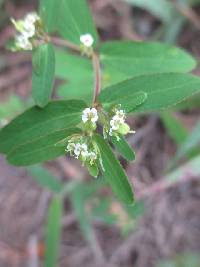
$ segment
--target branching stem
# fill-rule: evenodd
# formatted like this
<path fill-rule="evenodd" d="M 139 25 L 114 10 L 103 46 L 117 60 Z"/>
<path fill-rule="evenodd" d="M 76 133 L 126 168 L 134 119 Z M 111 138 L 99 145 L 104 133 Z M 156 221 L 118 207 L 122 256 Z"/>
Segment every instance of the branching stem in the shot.
<path fill-rule="evenodd" d="M 101 73 L 99 56 L 97 53 L 93 52 L 92 53 L 92 59 L 94 74 L 94 88 L 93 99 L 93 103 L 95 103 L 97 99 L 98 94 L 100 93 L 101 87 Z M 81 53 L 82 53 L 81 48 L 81 47 L 67 40 L 61 39 L 57 37 L 50 37 L 50 41 L 55 45 L 62 46 L 66 47 L 76 52 Z"/>

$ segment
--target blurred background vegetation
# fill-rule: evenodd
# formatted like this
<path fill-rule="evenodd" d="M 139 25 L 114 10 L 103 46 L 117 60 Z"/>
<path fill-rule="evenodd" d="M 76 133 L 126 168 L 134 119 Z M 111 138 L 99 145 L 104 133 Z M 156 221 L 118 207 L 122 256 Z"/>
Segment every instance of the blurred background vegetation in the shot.
<path fill-rule="evenodd" d="M 4 158 L 0 156 L 0 266 L 7 267 L 69 266 L 146 267 L 200 267 L 199 253 L 200 249 L 200 145 L 200 96 L 196 96 L 171 109 L 159 114 L 151 114 L 130 118 L 129 123 L 138 132 L 127 139 L 136 151 L 137 159 L 133 164 L 121 160 L 135 189 L 137 203 L 132 207 L 123 206 L 105 186 L 103 181 L 92 179 L 74 159 L 62 158 L 52 162 L 23 169 L 18 169 L 8 166 Z M 177 45 L 192 53 L 199 64 L 194 74 L 200 75 L 199 61 L 200 57 L 200 0 L 91 0 L 89 3 L 102 40 L 121 39 L 159 41 Z M 37 0 L 0 0 L 0 126 L 4 125 L 23 110 L 33 104 L 30 94 L 31 84 L 31 56 L 27 53 L 11 53 L 5 49 L 7 43 L 14 33 L 9 17 L 19 18 L 28 12 L 37 8 Z M 89 100 L 92 86 L 91 66 L 87 60 L 77 61 L 76 56 L 71 56 L 64 50 L 56 49 L 56 82 L 54 97 L 75 98 L 81 90 L 81 96 Z M 104 86 L 126 77 L 125 74 L 108 69 L 103 78 Z M 79 72 L 84 66 L 84 71 Z"/>

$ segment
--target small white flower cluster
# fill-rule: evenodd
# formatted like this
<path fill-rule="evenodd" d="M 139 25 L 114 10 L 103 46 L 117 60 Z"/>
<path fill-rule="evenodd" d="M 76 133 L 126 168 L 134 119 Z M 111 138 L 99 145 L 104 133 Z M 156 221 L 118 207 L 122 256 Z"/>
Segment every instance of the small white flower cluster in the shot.
<path fill-rule="evenodd" d="M 109 135 L 111 136 L 115 135 L 118 141 L 119 139 L 118 134 L 126 135 L 128 133 L 135 133 L 135 131 L 130 131 L 130 129 L 129 125 L 125 122 L 126 116 L 125 111 L 123 110 L 116 110 L 114 115 L 112 117 L 110 121 L 109 130 Z"/>
<path fill-rule="evenodd" d="M 94 40 L 91 34 L 87 33 L 85 34 L 84 34 L 80 36 L 80 41 L 84 46 L 89 48 L 90 46 L 91 48 L 94 42 Z"/>
<path fill-rule="evenodd" d="M 112 136 L 114 131 L 115 133 L 118 129 L 119 131 L 120 126 L 122 126 L 125 122 L 125 117 L 126 119 L 125 112 L 122 110 L 117 110 L 115 114 L 111 119 L 110 122 L 110 126 L 109 135 Z"/>
<path fill-rule="evenodd" d="M 15 40 L 15 44 L 17 48 L 17 49 L 28 50 L 32 50 L 33 48 L 33 46 L 31 40 L 35 35 L 36 33 L 35 23 L 40 20 L 40 17 L 37 15 L 38 14 L 33 12 L 26 15 L 24 19 L 22 20 L 15 21 L 14 19 L 11 20 L 14 25 L 16 29 L 19 33 L 16 37 Z"/>
<path fill-rule="evenodd" d="M 92 165 L 97 158 L 97 154 L 95 152 L 91 151 L 90 152 L 86 143 L 79 143 L 81 142 L 76 143 L 69 141 L 67 147 L 66 151 L 69 152 L 70 152 L 70 154 L 75 156 L 75 158 L 79 159 L 84 162 L 88 162 Z"/>
<path fill-rule="evenodd" d="M 98 113 L 96 109 L 94 108 L 87 108 L 83 110 L 82 115 L 82 119 L 83 123 L 90 122 L 94 124 L 98 121 Z"/>

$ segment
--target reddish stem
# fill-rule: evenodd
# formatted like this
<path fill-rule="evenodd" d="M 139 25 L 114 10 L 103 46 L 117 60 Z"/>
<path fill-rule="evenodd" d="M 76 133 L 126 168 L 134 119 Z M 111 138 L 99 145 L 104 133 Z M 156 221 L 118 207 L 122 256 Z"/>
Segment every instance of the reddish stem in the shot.
<path fill-rule="evenodd" d="M 79 46 L 74 44 L 71 42 L 67 40 L 62 39 L 55 37 L 51 37 L 50 39 L 53 44 L 60 46 L 64 46 L 69 48 L 70 49 L 80 53 L 81 51 L 80 47 Z"/>
<path fill-rule="evenodd" d="M 92 54 L 92 58 L 94 73 L 94 88 L 93 103 L 95 103 L 100 92 L 101 88 L 101 73 L 99 57 L 94 51 Z M 61 39 L 57 37 L 50 37 L 50 41 L 54 44 L 60 46 L 64 46 L 70 49 L 79 53 L 81 53 L 81 48 L 77 45 L 70 42 L 71 41 Z"/>

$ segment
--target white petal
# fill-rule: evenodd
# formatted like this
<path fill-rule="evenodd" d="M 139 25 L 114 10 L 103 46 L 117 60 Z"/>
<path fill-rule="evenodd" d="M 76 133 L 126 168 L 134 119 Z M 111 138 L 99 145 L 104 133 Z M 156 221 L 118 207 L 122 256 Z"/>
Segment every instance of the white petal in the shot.
<path fill-rule="evenodd" d="M 98 122 L 98 116 L 96 116 L 92 118 L 91 121 L 95 123 L 97 120 Z"/>
<path fill-rule="evenodd" d="M 74 150 L 74 154 L 78 156 L 79 156 L 81 151 L 81 147 L 80 143 L 76 143 L 78 144 L 75 144 Z"/>
<path fill-rule="evenodd" d="M 113 126 L 115 122 L 114 120 L 111 120 L 110 123 L 111 126 Z"/>
<path fill-rule="evenodd" d="M 81 35 L 80 38 L 80 42 L 84 44 L 86 47 L 91 47 L 93 45 L 94 41 L 94 40 L 91 34 L 87 33 L 88 34 Z"/>
<path fill-rule="evenodd" d="M 87 114 L 90 113 L 90 108 L 87 108 L 83 110 L 83 114 Z"/>
<path fill-rule="evenodd" d="M 32 12 L 32 13 L 27 14 L 25 18 L 24 19 L 25 22 L 35 23 L 36 20 L 39 20 L 39 17 L 36 12 Z"/>
<path fill-rule="evenodd" d="M 94 115 L 97 115 L 97 110 L 94 108 L 92 108 L 91 111 Z"/>
<path fill-rule="evenodd" d="M 88 155 L 88 151 L 82 151 L 81 154 L 83 157 L 87 157 Z"/>
<path fill-rule="evenodd" d="M 114 135 L 112 133 L 112 129 L 110 129 L 109 134 L 110 136 Z"/>
<path fill-rule="evenodd" d="M 88 116 L 86 115 L 82 115 L 82 120 L 85 124 L 88 120 Z"/>
<path fill-rule="evenodd" d="M 119 129 L 119 125 L 114 125 L 113 127 L 112 125 L 112 130 L 118 130 Z"/>
<path fill-rule="evenodd" d="M 89 155 L 90 159 L 93 160 L 97 159 L 97 155 L 93 152 L 90 152 Z"/>
<path fill-rule="evenodd" d="M 81 149 L 86 150 L 87 150 L 87 145 L 86 144 L 82 144 L 81 147 Z"/>
<path fill-rule="evenodd" d="M 124 110 L 118 110 L 117 112 L 116 110 L 116 115 L 120 116 L 118 117 L 123 117 L 124 118 L 125 117 L 125 113 Z"/>

